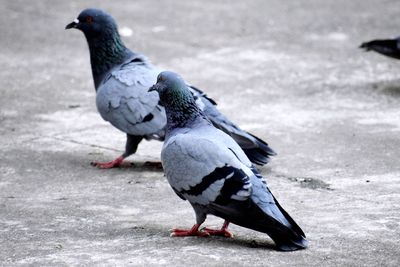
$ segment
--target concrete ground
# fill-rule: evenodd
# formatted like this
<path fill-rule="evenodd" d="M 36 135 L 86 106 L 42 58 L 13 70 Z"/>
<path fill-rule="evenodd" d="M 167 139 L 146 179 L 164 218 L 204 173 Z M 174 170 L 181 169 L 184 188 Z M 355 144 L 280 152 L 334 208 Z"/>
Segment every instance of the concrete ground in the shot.
<path fill-rule="evenodd" d="M 43 1 L 1 0 L 0 33 L 0 266 L 173 266 L 400 266 L 400 108 L 400 62 L 372 53 L 364 53 L 356 47 L 363 41 L 400 35 L 399 2 L 394 0 L 227 1 L 148 1 Z M 161 144 L 155 141 L 142 143 L 137 154 L 129 159 L 136 166 L 102 171 L 88 165 L 91 160 L 111 160 L 122 152 L 125 136 L 103 121 L 96 111 L 87 44 L 79 31 L 65 31 L 64 26 L 75 18 L 82 9 L 89 6 L 100 7 L 114 15 L 124 33 L 127 46 L 144 53 L 157 65 L 181 73 L 185 79 L 201 88 L 219 103 L 220 110 L 244 128 L 266 140 L 279 154 L 271 163 L 261 169 L 275 195 L 307 234 L 311 246 L 307 250 L 285 253 L 275 251 L 271 240 L 264 234 L 233 226 L 234 238 L 170 238 L 168 230 L 173 227 L 190 227 L 194 222 L 194 214 L 189 204 L 179 199 L 170 188 L 161 171 L 143 166 L 144 161 L 159 159 Z M 206 222 L 206 226 L 219 226 L 222 220 L 210 217 Z"/>

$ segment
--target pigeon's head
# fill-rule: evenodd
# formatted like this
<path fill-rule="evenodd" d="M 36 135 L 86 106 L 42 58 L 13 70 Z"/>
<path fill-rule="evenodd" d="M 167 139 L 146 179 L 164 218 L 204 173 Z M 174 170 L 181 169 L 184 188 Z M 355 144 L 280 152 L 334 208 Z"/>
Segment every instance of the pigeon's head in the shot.
<path fill-rule="evenodd" d="M 194 99 L 185 82 L 179 75 L 173 72 L 168 71 L 164 71 L 159 74 L 157 78 L 157 83 L 150 88 L 148 92 L 154 91 L 158 91 L 162 105 L 167 106 L 180 105 L 186 103 L 194 103 Z"/>
<path fill-rule="evenodd" d="M 81 30 L 87 37 L 95 37 L 107 31 L 117 32 L 117 25 L 114 19 L 108 14 L 102 10 L 93 8 L 89 8 L 83 10 L 75 20 L 67 25 L 66 25 L 65 29 L 69 29 L 73 28 Z"/>

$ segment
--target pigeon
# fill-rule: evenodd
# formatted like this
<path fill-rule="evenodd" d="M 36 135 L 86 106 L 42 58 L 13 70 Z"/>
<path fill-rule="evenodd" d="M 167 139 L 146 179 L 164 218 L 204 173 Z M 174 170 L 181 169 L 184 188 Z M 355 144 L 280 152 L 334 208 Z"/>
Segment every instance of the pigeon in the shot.
<path fill-rule="evenodd" d="M 69 29 L 77 29 L 83 32 L 86 38 L 89 48 L 92 73 L 96 94 L 96 104 L 101 117 L 123 132 L 127 134 L 126 144 L 124 153 L 113 161 L 107 162 L 92 162 L 92 165 L 102 168 L 110 168 L 119 166 L 125 158 L 135 153 L 142 139 L 163 141 L 165 135 L 166 117 L 164 108 L 159 102 L 159 95 L 155 92 L 148 92 L 149 88 L 155 83 L 161 70 L 151 64 L 144 55 L 129 50 L 121 40 L 115 20 L 108 14 L 102 10 L 90 8 L 82 11 L 76 19 L 64 28 Z M 216 102 L 194 86 L 187 85 L 197 104 L 206 115 L 213 125 L 229 134 L 240 145 L 252 162 L 259 165 L 264 165 L 269 161 L 270 157 L 276 154 L 265 141 L 241 129 L 220 113 L 216 107 Z"/>
<path fill-rule="evenodd" d="M 365 51 L 369 51 L 372 50 L 383 55 L 397 59 L 400 59 L 400 37 L 398 37 L 394 39 L 374 40 L 367 42 L 365 42 L 360 45 L 360 48 L 365 49 Z"/>
<path fill-rule="evenodd" d="M 195 212 L 196 218 L 196 224 L 190 229 L 173 229 L 171 236 L 200 236 L 219 235 L 229 237 L 233 236 L 227 229 L 230 223 L 268 234 L 275 243 L 278 250 L 289 251 L 307 248 L 308 244 L 304 232 L 280 205 L 269 189 L 266 182 L 237 143 L 227 134 L 215 127 L 204 112 L 198 106 L 193 96 L 180 76 L 172 72 L 166 71 L 158 75 L 157 83 L 148 90 L 152 92 L 159 92 L 160 100 L 166 110 L 167 120 L 166 135 L 161 154 L 161 160 L 167 180 L 177 195 L 184 200 L 188 200 Z M 208 213 L 223 218 L 225 221 L 221 229 L 199 228 L 205 220 Z"/>

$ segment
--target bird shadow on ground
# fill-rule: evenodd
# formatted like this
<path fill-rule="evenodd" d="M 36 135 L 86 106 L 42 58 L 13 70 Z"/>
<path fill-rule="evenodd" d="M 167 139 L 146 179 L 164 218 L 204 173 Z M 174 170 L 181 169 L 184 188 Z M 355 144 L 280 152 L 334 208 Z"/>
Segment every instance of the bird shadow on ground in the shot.
<path fill-rule="evenodd" d="M 111 169 L 118 170 L 131 170 L 137 172 L 163 172 L 163 169 L 160 161 L 133 161 L 135 162 L 129 161 L 125 161 L 119 166 Z M 92 166 L 92 167 L 96 168 L 98 167 L 96 167 Z M 104 169 L 102 170 L 106 170 L 108 169 Z M 100 168 L 98 168 L 98 169 L 102 169 Z"/>
<path fill-rule="evenodd" d="M 126 161 L 119 167 L 124 168 L 129 168 L 133 169 L 137 171 L 147 171 L 158 172 L 162 172 L 164 171 L 162 165 L 160 161 L 137 161 L 133 162 L 129 161 Z"/>
<path fill-rule="evenodd" d="M 369 88 L 372 88 L 375 92 L 379 93 L 393 97 L 400 97 L 400 79 L 394 79 L 396 80 L 385 81 L 375 82 L 365 85 Z"/>
<path fill-rule="evenodd" d="M 253 239 L 245 238 L 238 236 L 234 235 L 232 238 L 220 237 L 217 236 L 207 237 L 204 239 L 211 239 L 210 241 L 206 240 L 204 241 L 210 242 L 214 245 L 218 247 L 225 246 L 233 246 L 237 247 L 246 248 L 244 247 L 255 249 L 264 249 L 276 251 L 276 247 L 275 246 L 272 242 L 270 244 L 268 241 L 259 239 Z M 199 238 L 200 240 L 205 238 Z"/>
<path fill-rule="evenodd" d="M 170 237 L 170 231 L 158 226 L 154 225 L 150 226 L 146 225 L 147 226 L 138 226 L 131 228 L 123 230 L 130 232 L 135 235 L 144 236 L 147 238 L 151 236 L 157 238 L 161 243 L 163 239 L 170 244 L 186 246 L 189 244 L 192 245 L 211 246 L 220 248 L 223 247 L 238 247 L 242 248 L 263 249 L 271 250 L 276 251 L 276 248 L 273 242 L 269 240 L 266 234 L 259 233 L 266 239 L 258 238 L 248 238 L 241 236 L 234 235 L 232 238 L 221 237 L 217 236 L 201 237 L 191 236 L 193 237 Z"/>

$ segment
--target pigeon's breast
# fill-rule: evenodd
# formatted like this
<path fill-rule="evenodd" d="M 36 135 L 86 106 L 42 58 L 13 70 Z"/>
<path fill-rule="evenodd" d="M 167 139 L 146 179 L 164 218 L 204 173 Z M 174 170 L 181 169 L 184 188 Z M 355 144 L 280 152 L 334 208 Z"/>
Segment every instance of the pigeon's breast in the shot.
<path fill-rule="evenodd" d="M 119 108 L 121 103 L 121 98 L 123 97 L 121 89 L 114 81 L 110 80 L 98 88 L 96 96 L 96 105 L 98 110 L 100 114 L 104 120 L 112 122 L 111 115 L 112 111 Z"/>
<path fill-rule="evenodd" d="M 139 85 L 133 86 L 129 86 L 112 77 L 98 88 L 96 99 L 97 108 L 102 118 L 110 123 L 115 127 L 124 132 L 133 135 L 143 136 L 150 139 L 162 139 L 164 135 L 164 128 L 166 124 L 166 117 L 164 108 L 158 105 L 159 99 L 157 92 L 148 92 L 148 88 Z"/>
<path fill-rule="evenodd" d="M 107 92 L 106 88 L 103 86 L 102 86 L 97 90 L 96 99 L 96 105 L 99 112 L 101 116 L 104 120 L 108 121 L 107 116 L 108 113 L 111 107 L 111 104 L 113 101 L 115 105 L 116 104 L 119 102 L 117 98 L 114 98 L 114 101 L 113 100 L 111 96 Z"/>

